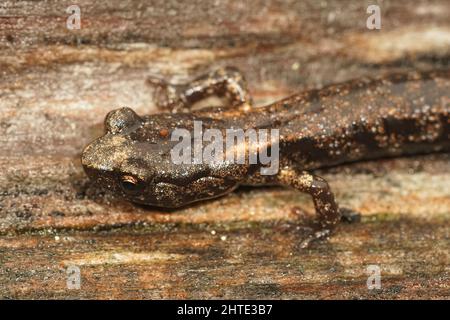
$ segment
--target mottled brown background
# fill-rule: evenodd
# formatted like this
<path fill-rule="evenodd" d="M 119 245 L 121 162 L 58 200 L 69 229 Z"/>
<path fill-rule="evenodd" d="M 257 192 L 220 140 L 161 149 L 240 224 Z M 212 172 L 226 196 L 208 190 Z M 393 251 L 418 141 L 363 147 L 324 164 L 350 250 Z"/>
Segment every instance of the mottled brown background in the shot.
<path fill-rule="evenodd" d="M 115 199 L 90 185 L 82 171 L 79 158 L 83 147 L 102 132 L 102 122 L 107 111 L 128 105 L 141 114 L 156 112 L 145 78 L 151 74 L 181 81 L 212 66 L 231 65 L 239 67 L 246 75 L 257 104 L 262 105 L 300 90 L 366 75 L 377 75 L 396 70 L 448 68 L 450 53 L 450 4 L 449 0 L 391 1 L 306 0 L 186 1 L 82 1 L 1 1 L 0 10 L 0 298 L 291 298 L 448 299 L 450 295 L 449 227 L 450 223 L 450 156 L 445 154 L 367 163 L 333 169 L 323 173 L 329 180 L 341 205 L 362 213 L 362 223 L 340 225 L 337 235 L 304 251 L 297 248 L 302 236 L 296 229 L 301 217 L 312 212 L 311 199 L 294 191 L 280 188 L 244 189 L 224 198 L 170 213 L 146 209 Z M 367 5 L 378 3 L 382 11 L 382 30 L 366 30 Z M 82 30 L 67 30 L 65 8 L 74 3 L 81 7 Z M 378 264 L 382 272 L 382 289 L 369 291 L 366 286 L 366 266 Z M 81 267 L 81 290 L 67 290 L 65 268 L 72 264 Z"/>

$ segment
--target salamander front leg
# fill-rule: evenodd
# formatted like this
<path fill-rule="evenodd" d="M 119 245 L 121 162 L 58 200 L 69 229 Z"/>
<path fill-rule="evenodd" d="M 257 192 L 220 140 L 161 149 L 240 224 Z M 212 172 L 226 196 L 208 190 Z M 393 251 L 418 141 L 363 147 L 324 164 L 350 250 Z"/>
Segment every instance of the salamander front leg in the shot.
<path fill-rule="evenodd" d="M 302 243 L 302 247 L 306 247 L 312 240 L 328 236 L 336 226 L 340 220 L 340 214 L 338 206 L 335 201 L 334 196 L 327 182 L 322 178 L 304 171 L 299 170 L 294 167 L 289 166 L 280 170 L 277 177 L 279 183 L 293 187 L 298 190 L 307 193 L 311 195 L 314 203 L 316 214 L 318 219 L 314 227 L 315 230 L 313 235 L 312 235 Z"/>
<path fill-rule="evenodd" d="M 154 77 L 148 78 L 148 83 L 155 88 L 155 97 L 158 107 L 171 110 L 173 112 L 186 112 L 190 110 L 195 103 L 208 97 L 215 96 L 227 98 L 227 106 L 244 110 L 248 110 L 252 104 L 252 100 L 249 94 L 244 76 L 236 68 L 230 67 L 225 67 L 213 71 L 207 74 L 201 76 L 186 84 L 172 84 L 162 79 Z"/>

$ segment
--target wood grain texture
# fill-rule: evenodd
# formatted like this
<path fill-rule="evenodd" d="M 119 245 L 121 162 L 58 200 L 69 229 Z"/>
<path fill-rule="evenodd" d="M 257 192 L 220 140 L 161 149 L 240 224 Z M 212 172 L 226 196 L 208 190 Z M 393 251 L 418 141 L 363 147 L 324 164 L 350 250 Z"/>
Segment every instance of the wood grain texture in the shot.
<path fill-rule="evenodd" d="M 180 82 L 213 66 L 233 65 L 241 69 L 247 77 L 257 104 L 262 105 L 298 91 L 365 75 L 376 75 L 400 70 L 450 68 L 450 3 L 444 0 L 424 1 L 379 1 L 382 11 L 382 31 L 370 31 L 365 28 L 367 1 L 186 1 L 76 1 L 81 8 L 81 30 L 66 30 L 66 6 L 58 1 L 3 1 L 0 7 L 0 298 L 132 298 L 275 298 L 292 299 L 367 298 L 372 299 L 449 298 L 450 286 L 449 228 L 450 224 L 450 155 L 446 154 L 371 162 L 336 168 L 322 173 L 330 182 L 342 207 L 350 208 L 363 214 L 361 223 L 342 224 L 334 236 L 303 251 L 299 247 L 302 222 L 311 215 L 313 207 L 309 198 L 294 191 L 280 188 L 241 189 L 227 197 L 171 212 L 140 207 L 114 198 L 90 185 L 81 168 L 80 155 L 82 148 L 101 133 L 104 114 L 115 108 L 129 106 L 142 114 L 158 112 L 145 77 L 156 75 Z M 382 289 L 369 291 L 366 286 L 366 267 L 371 264 L 380 265 L 382 272 Z M 81 290 L 67 290 L 65 270 L 71 264 L 81 268 Z"/>

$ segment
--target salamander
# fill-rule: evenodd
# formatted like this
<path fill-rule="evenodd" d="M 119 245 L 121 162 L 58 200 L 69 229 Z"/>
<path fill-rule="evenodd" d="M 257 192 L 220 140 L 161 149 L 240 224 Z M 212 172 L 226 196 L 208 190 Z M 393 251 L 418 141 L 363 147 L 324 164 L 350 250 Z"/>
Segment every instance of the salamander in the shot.
<path fill-rule="evenodd" d="M 317 169 L 357 161 L 425 153 L 450 151 L 450 70 L 402 73 L 396 73 L 376 78 L 361 78 L 302 92 L 263 107 L 253 107 L 245 79 L 237 69 L 228 67 L 216 70 L 189 83 L 175 85 L 158 78 L 150 78 L 149 83 L 155 87 L 158 105 L 167 111 L 157 114 L 140 116 L 131 109 L 126 107 L 109 112 L 105 119 L 105 134 L 88 145 L 82 153 L 82 164 L 86 173 L 95 183 L 132 202 L 159 207 L 176 208 L 200 201 L 225 195 L 240 185 L 263 185 L 272 184 L 289 186 L 312 196 L 316 213 L 316 235 L 328 234 L 340 222 L 341 212 L 327 181 L 313 172 Z M 278 129 L 279 170 L 275 174 L 265 175 L 261 174 L 262 163 L 237 163 L 224 161 L 215 163 L 174 163 L 170 152 L 179 142 L 171 138 L 175 129 L 182 128 L 193 134 L 196 122 L 200 121 L 204 130 L 213 128 L 223 132 L 230 128 L 253 129 Z M 211 95 L 227 98 L 222 106 L 204 108 L 195 110 L 196 103 Z M 246 138 L 234 150 L 241 148 L 250 152 L 256 148 Z M 265 144 L 271 151 L 274 147 L 274 141 L 270 140 Z"/>

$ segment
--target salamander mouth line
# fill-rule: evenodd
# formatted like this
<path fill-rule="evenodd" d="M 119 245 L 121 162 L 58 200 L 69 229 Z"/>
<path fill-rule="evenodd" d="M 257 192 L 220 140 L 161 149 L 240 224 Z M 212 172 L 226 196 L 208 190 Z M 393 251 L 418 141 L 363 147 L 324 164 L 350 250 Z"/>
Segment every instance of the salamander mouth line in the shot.
<path fill-rule="evenodd" d="M 180 188 L 185 188 L 193 184 L 198 183 L 204 182 L 205 179 L 212 179 L 210 180 L 218 179 L 216 180 L 223 182 L 223 181 L 227 181 L 229 180 L 222 177 L 211 175 L 205 175 L 193 180 L 189 180 L 189 182 L 184 184 L 178 184 L 174 182 L 171 180 L 164 181 L 159 181 L 153 185 L 157 186 L 155 187 L 162 186 L 166 186 Z"/>

